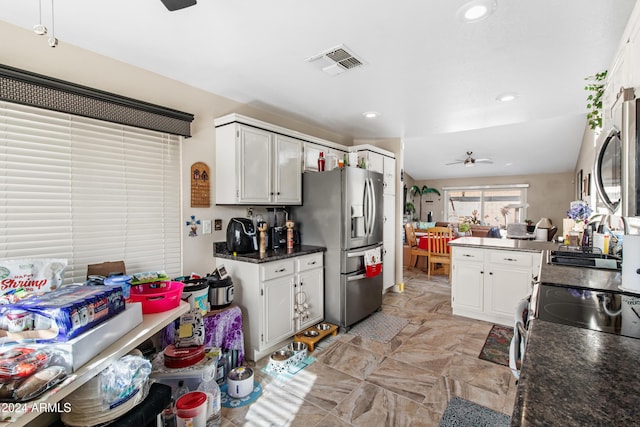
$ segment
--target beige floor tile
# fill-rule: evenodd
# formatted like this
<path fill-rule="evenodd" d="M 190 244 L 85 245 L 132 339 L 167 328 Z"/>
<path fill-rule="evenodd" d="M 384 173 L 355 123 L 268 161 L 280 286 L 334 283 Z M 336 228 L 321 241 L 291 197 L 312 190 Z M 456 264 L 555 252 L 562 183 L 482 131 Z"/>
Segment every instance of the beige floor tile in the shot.
<path fill-rule="evenodd" d="M 408 319 L 410 323 L 389 343 L 382 343 L 346 333 L 339 334 L 324 348 L 310 354 L 318 360 L 287 382 L 277 380 L 261 371 L 269 360 L 265 357 L 252 366 L 264 390 L 258 401 L 246 407 L 230 409 L 223 407 L 223 427 L 258 426 L 270 425 L 315 427 L 346 426 L 437 426 L 449 400 L 457 396 L 510 415 L 515 401 L 516 382 L 509 368 L 477 358 L 493 324 L 452 315 L 450 300 L 451 287 L 446 276 L 433 276 L 429 282 L 424 271 L 414 268 L 405 270 L 405 292 L 389 292 L 384 295 L 382 309 L 384 313 Z"/>
<path fill-rule="evenodd" d="M 433 413 L 422 405 L 416 402 L 373 384 L 365 382 L 339 405 L 332 413 L 339 418 L 355 426 L 434 426 L 438 424 L 442 414 Z"/>

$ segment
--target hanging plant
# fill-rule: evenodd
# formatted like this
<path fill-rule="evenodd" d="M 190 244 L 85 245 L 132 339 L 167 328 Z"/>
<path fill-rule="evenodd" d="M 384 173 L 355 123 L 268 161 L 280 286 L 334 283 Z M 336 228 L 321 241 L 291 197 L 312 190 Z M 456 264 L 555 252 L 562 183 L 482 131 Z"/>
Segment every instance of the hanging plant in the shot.
<path fill-rule="evenodd" d="M 588 124 L 591 129 L 594 130 L 602 128 L 602 98 L 605 85 L 604 81 L 607 75 L 607 70 L 606 70 L 584 79 L 591 82 L 584 87 L 586 91 L 590 92 L 587 98 L 587 108 L 589 111 L 587 115 Z"/>

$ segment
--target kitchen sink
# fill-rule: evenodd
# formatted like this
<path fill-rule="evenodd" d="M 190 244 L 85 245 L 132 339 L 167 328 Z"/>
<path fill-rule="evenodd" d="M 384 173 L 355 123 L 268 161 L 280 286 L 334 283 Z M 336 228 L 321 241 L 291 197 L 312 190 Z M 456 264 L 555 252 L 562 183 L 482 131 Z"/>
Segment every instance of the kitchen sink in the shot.
<path fill-rule="evenodd" d="M 622 259 L 616 256 L 607 254 L 586 251 L 578 250 L 551 250 L 548 255 L 548 260 L 549 264 L 592 268 L 616 270 L 621 270 Z"/>

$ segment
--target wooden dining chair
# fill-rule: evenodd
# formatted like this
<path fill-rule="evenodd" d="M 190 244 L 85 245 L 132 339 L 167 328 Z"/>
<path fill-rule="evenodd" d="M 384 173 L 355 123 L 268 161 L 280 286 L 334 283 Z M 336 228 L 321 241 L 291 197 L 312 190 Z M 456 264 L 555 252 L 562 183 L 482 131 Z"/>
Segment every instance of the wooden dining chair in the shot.
<path fill-rule="evenodd" d="M 427 275 L 429 280 L 431 276 L 431 266 L 434 264 L 438 264 L 447 265 L 449 281 L 451 281 L 452 266 L 451 265 L 451 252 L 448 246 L 448 242 L 453 239 L 453 230 L 448 227 L 434 227 L 427 230 L 428 236 L 428 260 Z"/>
<path fill-rule="evenodd" d="M 419 248 L 418 241 L 416 237 L 415 230 L 412 223 L 409 222 L 404 225 L 407 244 L 409 246 L 410 254 L 409 266 L 414 267 L 416 263 L 419 256 L 423 256 L 428 257 L 429 253 L 428 250 L 423 249 Z"/>

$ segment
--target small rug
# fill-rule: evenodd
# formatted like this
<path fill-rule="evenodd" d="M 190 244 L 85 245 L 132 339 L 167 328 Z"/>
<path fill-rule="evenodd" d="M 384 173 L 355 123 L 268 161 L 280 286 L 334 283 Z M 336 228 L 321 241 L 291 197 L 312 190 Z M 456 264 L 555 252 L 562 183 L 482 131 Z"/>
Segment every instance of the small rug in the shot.
<path fill-rule="evenodd" d="M 496 325 L 494 325 L 488 335 L 482 350 L 479 355 L 480 359 L 486 360 L 500 365 L 509 366 L 509 360 L 510 344 L 513 337 L 513 328 Z"/>
<path fill-rule="evenodd" d="M 378 341 L 384 343 L 389 343 L 409 322 L 409 320 L 403 318 L 390 315 L 380 312 L 376 312 L 353 326 L 348 332 L 348 333 L 359 336 L 363 338 Z"/>
<path fill-rule="evenodd" d="M 453 397 L 449 402 L 438 427 L 492 427 L 509 426 L 511 418 L 507 415 L 501 413 L 467 400 L 457 397 Z"/>
<path fill-rule="evenodd" d="M 220 387 L 221 395 L 220 394 L 221 404 L 222 407 L 231 408 L 241 407 L 252 403 L 260 396 L 262 392 L 262 388 L 260 384 L 256 381 L 254 381 L 254 386 L 253 391 L 249 395 L 242 398 L 236 398 L 228 396 L 228 387 L 226 382 Z"/>

